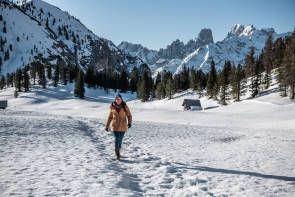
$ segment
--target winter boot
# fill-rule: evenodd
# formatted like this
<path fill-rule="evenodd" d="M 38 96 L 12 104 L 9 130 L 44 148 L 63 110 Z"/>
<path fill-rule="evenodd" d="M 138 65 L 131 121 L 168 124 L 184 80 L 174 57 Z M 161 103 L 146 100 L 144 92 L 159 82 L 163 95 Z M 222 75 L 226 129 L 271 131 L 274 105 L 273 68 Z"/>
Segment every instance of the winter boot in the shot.
<path fill-rule="evenodd" d="M 120 160 L 120 150 L 119 149 L 115 149 L 116 157 L 117 160 Z"/>

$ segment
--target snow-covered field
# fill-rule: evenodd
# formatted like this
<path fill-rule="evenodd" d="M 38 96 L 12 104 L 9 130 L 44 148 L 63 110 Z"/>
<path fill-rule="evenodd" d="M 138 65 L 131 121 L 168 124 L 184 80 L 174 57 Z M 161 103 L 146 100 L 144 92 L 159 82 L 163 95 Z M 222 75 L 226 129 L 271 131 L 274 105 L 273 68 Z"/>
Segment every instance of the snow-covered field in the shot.
<path fill-rule="evenodd" d="M 181 103 L 184 98 L 194 98 L 194 94 L 175 95 L 175 99 L 142 103 L 134 99 L 135 95 L 124 94 L 133 116 L 134 122 L 132 128 L 126 133 L 122 150 L 123 157 L 120 162 L 114 160 L 114 147 L 112 134 L 104 131 L 110 103 L 114 96 L 112 92 L 105 94 L 103 90 L 86 90 L 86 100 L 75 99 L 72 95 L 72 85 L 49 89 L 36 88 L 28 93 L 21 93 L 19 98 L 13 99 L 13 88 L 0 91 L 0 99 L 8 99 L 9 107 L 5 110 L 0 110 L 0 196 L 295 196 L 295 103 L 286 98 L 282 98 L 274 91 L 254 99 L 250 99 L 223 107 L 202 97 L 203 111 L 182 111 Z"/>

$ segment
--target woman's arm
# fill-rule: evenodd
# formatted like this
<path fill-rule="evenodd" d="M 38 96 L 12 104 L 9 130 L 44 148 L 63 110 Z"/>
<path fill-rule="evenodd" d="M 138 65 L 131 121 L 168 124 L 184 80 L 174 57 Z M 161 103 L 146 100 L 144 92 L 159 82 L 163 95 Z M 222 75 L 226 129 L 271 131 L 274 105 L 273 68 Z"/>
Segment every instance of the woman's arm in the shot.
<path fill-rule="evenodd" d="M 106 125 L 106 129 L 108 129 L 110 124 L 110 122 L 111 122 L 113 117 L 111 107 L 110 109 L 110 113 L 109 111 L 108 119 Z"/>
<path fill-rule="evenodd" d="M 132 125 L 132 116 L 128 106 L 126 104 L 125 108 L 126 106 L 126 113 L 128 121 L 128 124 Z"/>

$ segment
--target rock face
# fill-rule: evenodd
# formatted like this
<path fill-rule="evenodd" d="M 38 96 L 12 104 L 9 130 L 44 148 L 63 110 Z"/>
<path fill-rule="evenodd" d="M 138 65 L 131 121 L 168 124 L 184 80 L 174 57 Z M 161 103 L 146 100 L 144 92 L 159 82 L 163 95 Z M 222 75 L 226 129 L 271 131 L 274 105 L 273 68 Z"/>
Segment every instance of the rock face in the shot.
<path fill-rule="evenodd" d="M 258 30 L 252 25 L 245 26 L 240 24 L 236 24 L 231 29 L 224 40 L 214 43 L 211 29 L 202 29 L 196 38 L 189 40 L 186 45 L 178 39 L 164 49 L 160 49 L 157 54 L 153 56 L 153 59 L 149 59 L 148 63 L 155 77 L 157 72 L 162 72 L 163 70 L 170 71 L 174 74 L 181 72 L 184 66 L 193 67 L 196 69 L 201 69 L 205 72 L 209 71 L 211 61 L 214 60 L 216 65 L 217 70 L 222 70 L 225 61 L 231 61 L 234 65 L 243 64 L 245 58 L 248 53 L 251 46 L 254 46 L 256 55 L 260 53 L 265 44 L 267 37 L 272 34 L 274 40 L 280 37 L 284 37 L 290 34 L 290 33 L 277 34 L 273 28 L 262 29 Z M 121 49 L 128 52 L 128 48 L 121 47 Z M 141 57 L 141 53 L 137 53 L 138 56 Z M 136 49 L 133 51 L 136 55 Z M 129 45 L 133 45 L 130 42 Z"/>
<path fill-rule="evenodd" d="M 170 59 L 179 58 L 183 58 L 185 54 L 185 44 L 178 39 L 174 41 L 164 49 L 160 49 L 158 53 L 160 58 Z"/>
<path fill-rule="evenodd" d="M 135 57 L 140 57 L 142 61 L 147 63 L 151 65 L 152 64 L 159 58 L 158 56 L 158 52 L 154 50 L 149 50 L 148 48 L 141 46 L 143 45 L 138 44 L 134 44 L 126 42 L 121 42 L 118 46 L 119 49 L 123 51 L 130 56 Z"/>
<path fill-rule="evenodd" d="M 143 46 L 139 44 L 134 44 L 126 42 L 121 42 L 118 47 L 120 49 L 124 51 L 128 54 L 132 56 L 139 56 L 142 60 L 150 65 L 152 71 L 163 66 L 160 65 L 165 65 L 165 68 L 167 68 L 167 65 L 171 64 L 175 67 L 176 63 L 183 59 L 188 55 L 200 47 L 208 44 L 213 43 L 213 38 L 211 29 L 202 29 L 196 38 L 190 40 L 185 44 L 181 41 L 178 38 L 165 48 L 162 48 L 158 51 L 154 50 L 150 50 Z M 165 64 L 162 63 L 165 62 Z"/>
<path fill-rule="evenodd" d="M 206 45 L 210 43 L 213 43 L 213 37 L 211 29 L 202 29 L 199 33 L 197 39 L 196 37 L 196 41 L 197 45 L 202 46 L 202 45 Z"/>

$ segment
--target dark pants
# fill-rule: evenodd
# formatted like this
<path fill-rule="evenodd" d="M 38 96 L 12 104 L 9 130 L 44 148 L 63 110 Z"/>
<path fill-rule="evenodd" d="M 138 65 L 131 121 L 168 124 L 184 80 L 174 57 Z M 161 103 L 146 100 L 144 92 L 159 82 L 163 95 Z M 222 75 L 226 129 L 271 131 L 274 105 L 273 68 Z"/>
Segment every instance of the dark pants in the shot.
<path fill-rule="evenodd" d="M 123 132 L 113 131 L 115 138 L 115 149 L 120 149 L 122 144 L 123 139 L 125 132 Z"/>

